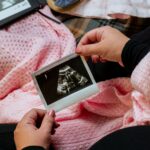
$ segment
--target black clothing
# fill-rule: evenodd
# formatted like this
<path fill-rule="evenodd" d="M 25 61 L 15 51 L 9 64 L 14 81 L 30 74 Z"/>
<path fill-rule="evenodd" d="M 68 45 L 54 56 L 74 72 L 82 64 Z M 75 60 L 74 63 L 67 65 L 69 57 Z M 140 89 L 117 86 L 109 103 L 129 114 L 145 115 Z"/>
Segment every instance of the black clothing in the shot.
<path fill-rule="evenodd" d="M 110 134 L 103 138 L 91 147 L 90 150 L 150 150 L 150 140 L 149 142 L 150 136 L 150 126 L 139 126 L 135 127 L 132 127 L 119 130 Z"/>
<path fill-rule="evenodd" d="M 119 65 L 120 64 L 114 62 L 96 63 L 96 64 L 91 62 L 93 61 L 90 59 L 88 60 L 88 64 L 93 75 L 96 82 L 98 82 L 111 79 L 113 78 L 122 77 L 130 77 L 131 73 L 123 67 Z"/>
<path fill-rule="evenodd" d="M 149 143 L 150 135 L 150 126 L 138 126 L 136 127 L 132 127 L 119 130 L 110 134 L 103 138 L 91 147 L 90 150 L 149 150 L 150 148 L 150 141 Z M 16 126 L 17 125 L 0 125 L 0 150 L 16 150 L 14 143 L 13 136 L 13 132 Z M 24 150 L 44 150 L 44 148 L 40 147 L 31 147 L 33 146 L 22 149 Z M 54 148 L 50 149 L 51 150 Z"/>
<path fill-rule="evenodd" d="M 131 74 L 134 69 L 136 66 L 141 60 L 150 50 L 150 27 L 141 32 L 132 36 L 130 40 L 128 41 L 123 50 L 122 55 L 122 60 L 126 70 Z"/>
<path fill-rule="evenodd" d="M 141 44 L 137 41 L 130 39 L 132 40 L 128 41 L 123 50 L 122 55 L 122 60 L 125 67 L 131 74 L 132 72 L 136 66 L 140 61 L 150 50 L 150 46 L 147 44 Z"/>
<path fill-rule="evenodd" d="M 46 150 L 42 147 L 36 146 L 29 146 L 31 147 L 27 147 L 21 150 Z"/>
<path fill-rule="evenodd" d="M 0 150 L 14 150 L 16 149 L 14 141 L 14 131 L 16 127 L 16 124 L 7 124 L 5 125 L 0 125 Z"/>

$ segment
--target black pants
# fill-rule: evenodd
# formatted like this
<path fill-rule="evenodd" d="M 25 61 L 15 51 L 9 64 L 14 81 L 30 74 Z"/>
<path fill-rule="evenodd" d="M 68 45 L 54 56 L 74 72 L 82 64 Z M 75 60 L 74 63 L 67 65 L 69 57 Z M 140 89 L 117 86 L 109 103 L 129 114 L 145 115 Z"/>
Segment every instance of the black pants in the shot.
<path fill-rule="evenodd" d="M 16 127 L 16 124 L 7 124 L 5 125 L 0 125 L 0 150 L 15 150 L 16 148 L 15 147 L 14 138 L 14 134 L 13 133 Z"/>
<path fill-rule="evenodd" d="M 110 134 L 99 141 L 90 148 L 90 150 L 150 150 L 150 126 L 138 126 L 136 127 L 132 127 L 124 129 L 119 130 L 111 134 Z"/>
<path fill-rule="evenodd" d="M 140 126 L 136 127 L 132 127 L 124 129 L 119 130 L 113 133 L 108 135 L 99 141 L 94 145 L 92 146 L 90 150 L 150 150 L 150 126 Z M 14 137 L 13 132 L 16 126 L 17 125 L 0 125 L 0 150 L 15 150 Z"/>
<path fill-rule="evenodd" d="M 18 124 L 0 124 L 0 150 L 16 150 L 14 139 L 14 131 L 17 125 Z M 54 148 L 52 144 L 51 143 L 50 150 L 54 150 Z"/>

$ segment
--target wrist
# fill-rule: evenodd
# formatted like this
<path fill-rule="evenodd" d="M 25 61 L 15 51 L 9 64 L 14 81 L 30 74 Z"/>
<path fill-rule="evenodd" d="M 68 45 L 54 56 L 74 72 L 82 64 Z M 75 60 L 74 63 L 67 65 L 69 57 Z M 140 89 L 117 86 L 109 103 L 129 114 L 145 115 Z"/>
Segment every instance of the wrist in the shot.
<path fill-rule="evenodd" d="M 121 63 L 123 67 L 123 65 L 122 54 L 124 49 L 130 40 L 131 39 L 126 37 L 122 42 L 120 48 L 119 46 L 119 50 L 116 52 L 118 52 L 117 55 L 118 56 L 117 61 L 120 65 Z"/>

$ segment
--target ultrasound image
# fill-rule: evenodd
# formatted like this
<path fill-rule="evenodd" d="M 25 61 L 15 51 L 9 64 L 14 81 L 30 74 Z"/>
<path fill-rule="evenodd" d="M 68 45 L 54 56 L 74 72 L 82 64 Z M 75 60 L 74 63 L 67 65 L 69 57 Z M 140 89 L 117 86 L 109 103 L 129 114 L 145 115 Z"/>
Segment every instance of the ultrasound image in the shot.
<path fill-rule="evenodd" d="M 43 69 L 38 71 L 39 74 L 36 77 L 37 82 L 41 92 L 42 92 L 42 96 L 48 105 L 53 103 L 59 100 L 64 99 L 72 95 L 73 96 L 72 94 L 77 94 L 79 91 L 79 96 L 81 90 L 84 90 L 93 84 L 93 83 L 80 56 L 78 56 L 69 60 L 56 65 L 57 66 L 53 66 L 49 65 L 49 68 L 47 65 L 47 68 L 43 68 Z"/>
<path fill-rule="evenodd" d="M 81 75 L 76 71 L 69 66 L 67 65 L 65 66 L 59 70 L 58 84 L 57 89 L 57 93 L 60 95 L 64 95 L 71 92 L 71 90 L 77 87 L 84 86 L 85 86 L 88 81 L 89 80 L 85 77 Z"/>

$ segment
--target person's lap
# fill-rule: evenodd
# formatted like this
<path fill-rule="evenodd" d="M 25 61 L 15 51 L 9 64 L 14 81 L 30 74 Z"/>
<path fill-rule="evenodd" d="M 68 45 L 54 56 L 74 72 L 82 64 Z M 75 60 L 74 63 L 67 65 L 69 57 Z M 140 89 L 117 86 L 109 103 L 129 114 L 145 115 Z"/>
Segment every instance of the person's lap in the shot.
<path fill-rule="evenodd" d="M 150 141 L 149 143 L 150 135 L 150 126 L 138 126 L 136 127 L 131 127 L 119 130 L 112 133 L 106 136 L 100 140 L 89 149 L 91 150 L 131 150 L 149 150 L 150 148 Z M 13 133 L 15 129 L 16 125 L 14 124 L 9 124 L 11 125 L 5 124 L 7 125 L 0 125 L 0 150 L 15 150 L 14 136 Z"/>
<path fill-rule="evenodd" d="M 89 149 L 92 150 L 150 150 L 150 126 L 138 126 L 136 127 L 132 127 L 119 130 L 108 135 L 100 140 Z"/>
<path fill-rule="evenodd" d="M 16 124 L 0 124 L 0 150 L 15 150 L 16 148 L 15 149 L 14 137 L 14 133 L 13 133 L 16 127 Z"/>

